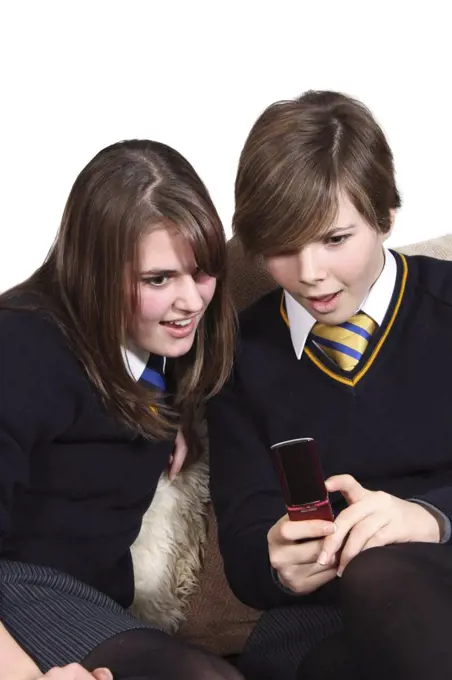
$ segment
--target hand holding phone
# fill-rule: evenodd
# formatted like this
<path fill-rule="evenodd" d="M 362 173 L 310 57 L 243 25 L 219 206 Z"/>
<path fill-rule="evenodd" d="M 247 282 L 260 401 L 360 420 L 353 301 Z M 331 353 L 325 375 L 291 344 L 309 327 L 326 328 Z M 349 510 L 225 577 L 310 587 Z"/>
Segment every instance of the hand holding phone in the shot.
<path fill-rule="evenodd" d="M 268 531 L 268 543 L 270 563 L 276 571 L 280 582 L 286 587 L 299 594 L 309 594 L 336 577 L 336 559 L 322 566 L 317 562 L 323 547 L 324 538 L 335 531 L 334 519 L 327 492 L 315 443 L 311 437 L 279 442 L 270 448 L 280 482 L 289 519 L 285 515 Z"/>
<path fill-rule="evenodd" d="M 318 519 L 334 522 L 334 518 L 327 492 L 315 441 L 311 438 L 299 438 L 278 443 L 271 446 L 272 458 L 278 474 L 289 518 L 296 521 Z"/>
<path fill-rule="evenodd" d="M 294 592 L 301 594 L 309 594 L 335 578 L 337 574 L 337 557 L 325 564 L 319 564 L 318 559 L 323 550 L 324 540 L 336 530 L 333 522 L 321 520 L 295 521 L 290 521 L 287 515 L 283 515 L 270 529 L 267 535 L 269 559 L 280 583 Z"/>

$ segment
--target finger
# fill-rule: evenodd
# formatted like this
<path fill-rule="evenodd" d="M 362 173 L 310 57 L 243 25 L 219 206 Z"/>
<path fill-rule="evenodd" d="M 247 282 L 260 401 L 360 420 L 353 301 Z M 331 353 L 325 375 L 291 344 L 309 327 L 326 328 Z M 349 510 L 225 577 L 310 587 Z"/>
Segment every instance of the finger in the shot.
<path fill-rule="evenodd" d="M 172 480 L 180 471 L 182 467 L 186 457 L 188 450 L 185 440 L 181 430 L 179 430 L 176 437 L 174 450 L 171 458 L 169 474 L 169 479 Z"/>
<path fill-rule="evenodd" d="M 300 543 L 293 543 L 281 544 L 269 547 L 269 556 L 272 567 L 278 571 L 285 569 L 309 564 L 316 565 L 318 557 L 322 548 L 322 540 L 317 539 Z"/>
<path fill-rule="evenodd" d="M 323 548 L 318 560 L 320 564 L 326 565 L 332 560 L 334 555 L 343 545 L 347 536 L 355 525 L 373 512 L 372 496 L 369 496 L 349 506 L 338 515 L 335 519 L 336 531 L 325 538 Z"/>
<path fill-rule="evenodd" d="M 109 669 L 107 668 L 98 668 L 91 672 L 92 676 L 97 680 L 113 680 L 113 676 Z"/>
<path fill-rule="evenodd" d="M 72 663 L 63 667 L 53 667 L 41 678 L 47 678 L 50 680 L 89 680 L 93 676 L 77 663 Z"/>
<path fill-rule="evenodd" d="M 277 542 L 284 543 L 305 540 L 309 540 L 326 537 L 336 531 L 335 523 L 322 520 L 311 520 L 291 521 L 286 514 L 269 532 L 273 531 Z"/>
<path fill-rule="evenodd" d="M 363 547 L 363 551 L 373 547 L 379 547 L 391 544 L 395 542 L 392 527 L 390 523 L 388 523 L 372 535 Z"/>
<path fill-rule="evenodd" d="M 345 568 L 354 557 L 359 554 L 370 539 L 387 524 L 387 518 L 378 513 L 373 513 L 354 526 L 349 535 L 342 550 L 337 572 L 340 578 Z"/>
<path fill-rule="evenodd" d="M 325 482 L 328 492 L 340 491 L 349 505 L 357 502 L 363 498 L 368 492 L 355 478 L 347 474 L 345 475 L 337 475 L 331 477 Z"/>
<path fill-rule="evenodd" d="M 279 579 L 282 585 L 298 594 L 310 594 L 336 577 L 336 569 L 331 568 L 321 571 L 317 571 L 308 576 L 306 574 L 306 570 L 303 566 L 298 569 L 293 571 L 288 575 L 278 573 Z"/>

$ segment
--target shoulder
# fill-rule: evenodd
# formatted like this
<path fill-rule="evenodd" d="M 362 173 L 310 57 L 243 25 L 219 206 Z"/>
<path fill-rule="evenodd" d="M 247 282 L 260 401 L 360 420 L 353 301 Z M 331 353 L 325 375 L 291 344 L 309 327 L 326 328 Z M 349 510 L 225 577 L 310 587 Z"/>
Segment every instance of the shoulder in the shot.
<path fill-rule="evenodd" d="M 82 368 L 71 349 L 65 335 L 46 309 L 28 309 L 14 305 L 0 309 L 0 394 L 9 396 L 2 400 L 0 412 L 0 434 L 5 442 L 6 433 L 24 450 L 31 450 L 37 442 L 49 441 L 72 425 L 87 403 L 90 407 L 93 399 L 87 389 L 88 383 Z"/>
<path fill-rule="evenodd" d="M 416 289 L 416 294 L 428 296 L 439 303 L 443 303 L 452 307 L 452 261 L 439 259 L 422 255 L 415 255 L 411 256 L 405 256 L 408 267 L 408 285 L 414 285 Z"/>
<path fill-rule="evenodd" d="M 21 299 L 19 303 L 12 301 L 5 307 L 0 307 L 0 359 L 3 366 L 10 366 L 17 370 L 21 367 L 25 370 L 33 367 L 33 374 L 37 375 L 45 371 L 48 378 L 53 373 L 64 374 L 67 370 L 71 371 L 75 368 L 79 371 L 77 360 L 70 347 L 68 340 L 48 309 L 41 307 L 30 301 Z"/>
<path fill-rule="evenodd" d="M 241 336 L 244 337 L 251 335 L 259 334 L 263 329 L 267 329 L 276 322 L 283 321 L 280 310 L 283 292 L 281 288 L 272 291 L 259 299 L 239 315 L 239 327 Z"/>
<path fill-rule="evenodd" d="M 246 375 L 255 375 L 261 373 L 263 366 L 279 366 L 291 358 L 293 354 L 293 348 L 289 330 L 281 312 L 281 305 L 283 297 L 283 291 L 279 288 L 261 298 L 239 315 L 239 330 L 235 366 L 237 370 Z"/>
<path fill-rule="evenodd" d="M 44 308 L 30 308 L 22 305 L 12 305 L 5 308 L 0 308 L 0 338 L 2 342 L 10 345 L 12 350 L 16 345 L 33 347 L 37 345 L 41 348 L 45 344 L 58 345 L 67 345 L 63 332 L 59 329 L 50 312 Z"/>

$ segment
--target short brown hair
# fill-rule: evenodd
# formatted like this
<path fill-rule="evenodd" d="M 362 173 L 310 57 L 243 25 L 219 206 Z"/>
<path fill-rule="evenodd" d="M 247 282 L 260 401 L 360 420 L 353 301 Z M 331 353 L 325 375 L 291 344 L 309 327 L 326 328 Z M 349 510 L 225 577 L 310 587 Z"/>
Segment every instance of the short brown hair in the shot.
<path fill-rule="evenodd" d="M 109 409 L 132 429 L 150 437 L 164 438 L 181 422 L 187 434 L 195 412 L 204 396 L 217 392 L 225 381 L 231 368 L 235 335 L 234 313 L 226 286 L 226 240 L 221 222 L 207 189 L 190 163 L 174 149 L 162 143 L 146 140 L 131 140 L 117 143 L 103 149 L 89 162 L 76 179 L 67 201 L 58 234 L 44 264 L 26 281 L 0 296 L 0 306 L 11 306 L 13 298 L 26 298 L 27 293 L 37 297 L 65 334 L 75 354 Z M 130 377 L 121 352 L 130 315 L 136 310 L 139 298 L 138 246 L 143 235 L 163 222 L 172 224 L 191 245 L 199 268 L 217 279 L 215 293 L 199 326 L 194 344 L 188 354 L 171 361 L 175 378 L 172 399 L 174 410 L 149 408 L 159 399 Z M 132 292 L 126 284 L 125 271 L 132 271 Z"/>
<path fill-rule="evenodd" d="M 277 102 L 269 106 L 257 120 L 248 136 L 241 154 L 235 187 L 235 208 L 233 227 L 246 252 L 252 255 L 269 255 L 284 250 L 300 248 L 330 227 L 336 216 L 339 191 L 344 191 L 359 212 L 373 228 L 385 234 L 391 228 L 390 210 L 400 207 L 401 203 L 394 176 L 393 156 L 383 131 L 370 112 L 362 103 L 341 93 L 326 91 L 308 91 L 297 99 Z"/>

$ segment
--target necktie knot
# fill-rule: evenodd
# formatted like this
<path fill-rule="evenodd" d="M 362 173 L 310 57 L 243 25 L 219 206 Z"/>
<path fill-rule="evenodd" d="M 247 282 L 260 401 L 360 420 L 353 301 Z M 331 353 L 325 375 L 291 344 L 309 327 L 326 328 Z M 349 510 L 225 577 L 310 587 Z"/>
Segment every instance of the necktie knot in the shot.
<path fill-rule="evenodd" d="M 312 338 L 321 349 L 336 362 L 338 366 L 344 370 L 349 371 L 353 369 L 359 362 L 367 347 L 369 341 L 378 324 L 365 313 L 358 313 L 345 322 L 341 324 L 334 326 L 318 323 L 315 324 L 312 331 Z"/>

